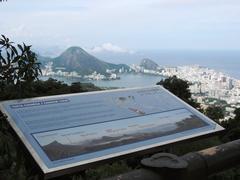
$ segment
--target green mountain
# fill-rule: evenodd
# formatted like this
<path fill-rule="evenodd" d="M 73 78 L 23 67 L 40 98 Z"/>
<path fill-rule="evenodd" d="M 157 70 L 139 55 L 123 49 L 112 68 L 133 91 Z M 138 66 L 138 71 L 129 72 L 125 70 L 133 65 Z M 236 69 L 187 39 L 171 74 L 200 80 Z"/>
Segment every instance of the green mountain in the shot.
<path fill-rule="evenodd" d="M 55 70 L 59 69 L 63 69 L 68 72 L 75 71 L 82 75 L 87 75 L 91 74 L 95 71 L 102 74 L 107 74 L 106 71 L 108 69 L 115 69 L 118 73 L 119 69 L 124 68 L 124 69 L 129 71 L 130 67 L 124 64 L 115 64 L 109 63 L 102 61 L 86 52 L 86 51 L 79 47 L 70 47 L 59 56 L 55 58 L 48 60 L 49 63 L 49 61 L 53 62 L 53 69 Z M 43 62 L 46 63 L 46 62 L 47 61 Z"/>

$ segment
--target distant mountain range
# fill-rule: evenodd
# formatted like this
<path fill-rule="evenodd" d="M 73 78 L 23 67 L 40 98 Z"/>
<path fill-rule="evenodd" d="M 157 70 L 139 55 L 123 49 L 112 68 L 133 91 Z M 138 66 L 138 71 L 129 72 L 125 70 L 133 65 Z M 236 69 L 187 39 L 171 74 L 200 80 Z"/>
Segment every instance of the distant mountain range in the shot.
<path fill-rule="evenodd" d="M 53 64 L 53 70 L 56 71 L 59 69 L 63 69 L 63 71 L 69 72 L 76 71 L 78 74 L 83 75 L 87 75 L 91 74 L 96 71 L 98 73 L 105 75 L 107 74 L 106 71 L 108 69 L 110 70 L 115 69 L 117 73 L 120 69 L 130 70 L 129 69 L 131 68 L 127 65 L 123 64 L 118 64 L 108 63 L 104 61 L 100 60 L 92 55 L 91 55 L 81 48 L 79 47 L 70 47 L 59 56 L 55 58 L 48 58 L 40 56 L 38 57 L 40 61 L 43 65 L 47 64 L 48 62 L 52 62 Z"/>

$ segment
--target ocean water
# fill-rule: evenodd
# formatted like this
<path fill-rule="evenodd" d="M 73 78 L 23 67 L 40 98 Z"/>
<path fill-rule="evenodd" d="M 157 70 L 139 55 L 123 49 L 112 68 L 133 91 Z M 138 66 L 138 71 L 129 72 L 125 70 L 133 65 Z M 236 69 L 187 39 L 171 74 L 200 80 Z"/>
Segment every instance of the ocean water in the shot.
<path fill-rule="evenodd" d="M 236 79 L 240 79 L 240 50 L 201 50 L 141 50 L 136 52 L 133 54 L 93 54 L 97 57 L 108 62 L 117 63 L 124 63 L 130 65 L 134 63 L 137 64 L 144 58 L 150 58 L 161 66 L 172 66 L 195 65 L 199 65 L 211 68 L 224 73 Z"/>
<path fill-rule="evenodd" d="M 176 52 L 165 52 L 159 53 L 161 52 L 151 53 L 152 55 L 156 57 L 158 64 L 167 65 L 179 66 L 186 65 L 192 65 L 197 64 L 206 67 L 211 68 L 217 71 L 219 71 L 231 76 L 232 77 L 238 79 L 240 79 L 240 51 L 186 51 L 188 52 L 182 51 L 178 51 Z"/>
<path fill-rule="evenodd" d="M 165 77 L 159 76 L 148 75 L 138 74 L 121 74 L 119 80 L 113 80 L 109 81 L 105 80 L 84 81 L 80 79 L 76 78 L 58 77 L 53 77 L 51 78 L 57 79 L 61 81 L 63 81 L 68 84 L 70 84 L 74 82 L 79 82 L 79 81 L 83 83 L 92 83 L 99 87 L 110 87 L 123 88 L 138 87 L 151 86 L 156 85 L 156 83 L 160 81 Z M 45 80 L 49 78 L 47 77 L 41 77 L 41 79 Z"/>

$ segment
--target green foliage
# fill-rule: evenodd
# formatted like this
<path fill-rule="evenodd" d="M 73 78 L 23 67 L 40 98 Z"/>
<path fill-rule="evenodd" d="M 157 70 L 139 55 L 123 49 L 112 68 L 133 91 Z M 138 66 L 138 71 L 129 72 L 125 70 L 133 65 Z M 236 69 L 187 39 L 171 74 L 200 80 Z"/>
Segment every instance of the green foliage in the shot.
<path fill-rule="evenodd" d="M 234 111 L 235 117 L 231 119 L 230 119 L 227 121 L 225 121 L 221 122 L 221 125 L 225 128 L 226 128 L 225 134 L 223 138 L 223 140 L 224 142 L 231 141 L 238 139 L 240 139 L 240 108 L 238 108 Z"/>
<path fill-rule="evenodd" d="M 196 108 L 199 108 L 199 104 L 194 101 L 191 97 L 191 93 L 189 87 L 190 84 L 186 81 L 178 78 L 176 76 L 172 76 L 157 83 L 157 85 L 161 85 L 165 88 L 167 89 L 172 93 L 180 98 L 187 103 Z"/>
<path fill-rule="evenodd" d="M 14 46 L 14 43 L 9 40 L 9 38 L 8 38 L 3 35 L 2 35 L 0 39 L 0 79 L 1 89 L 5 87 L 5 85 L 17 85 L 25 83 L 25 85 L 32 82 L 38 78 L 38 77 L 41 73 L 40 67 L 40 63 L 37 62 L 37 57 L 35 53 L 31 51 L 31 46 L 28 46 L 23 43 L 21 46 L 21 44 L 17 44 L 17 46 Z"/>
<path fill-rule="evenodd" d="M 183 100 L 187 102 L 191 97 L 191 93 L 189 89 L 189 84 L 188 82 L 178 78 L 175 76 L 171 77 L 170 77 L 157 83 L 157 85 L 163 85 L 163 87 L 167 89 L 174 94 Z"/>
<path fill-rule="evenodd" d="M 224 111 L 222 107 L 216 106 L 210 106 L 204 111 L 206 112 L 204 112 L 206 116 L 207 116 L 211 119 L 214 120 L 214 121 L 219 123 L 219 120 L 224 118 Z"/>
<path fill-rule="evenodd" d="M 31 180 L 35 178 L 37 178 L 36 167 L 35 163 L 33 161 L 28 154 L 26 155 L 27 152 L 12 130 L 8 124 L 6 120 L 6 118 L 0 111 L 0 179 L 9 180 L 13 180 L 17 179 L 20 180 L 24 180 L 28 179 Z"/>
<path fill-rule="evenodd" d="M 127 165 L 125 161 L 118 161 L 110 164 L 106 164 L 95 168 L 88 169 L 84 171 L 82 171 L 73 175 L 67 175 L 53 179 L 56 180 L 97 180 L 104 179 L 110 177 L 115 176 L 122 173 L 125 173 L 131 170 L 131 168 Z"/>
<path fill-rule="evenodd" d="M 234 112 L 235 116 L 234 120 L 235 119 L 239 121 L 240 121 L 240 108 L 237 108 Z"/>
<path fill-rule="evenodd" d="M 107 164 L 95 169 L 90 169 L 86 172 L 86 176 L 85 179 L 92 180 L 96 180 L 105 178 L 114 176 L 118 174 L 125 173 L 131 170 L 124 161 L 120 161 L 112 164 Z"/>
<path fill-rule="evenodd" d="M 205 103 L 209 104 L 213 102 L 215 103 L 213 104 L 221 104 L 221 106 L 227 106 L 228 105 L 226 101 L 224 100 L 219 99 L 215 98 L 205 98 Z"/>
<path fill-rule="evenodd" d="M 226 171 L 213 176 L 208 178 L 208 180 L 239 180 L 240 178 L 240 167 L 239 166 L 232 169 Z"/>
<path fill-rule="evenodd" d="M 6 100 L 24 98 L 38 97 L 43 96 L 54 95 L 71 93 L 75 93 L 91 91 L 102 90 L 101 89 L 89 83 L 83 83 L 77 82 L 79 83 L 73 83 L 72 85 L 68 85 L 60 81 L 55 80 L 55 79 L 50 78 L 46 81 L 42 81 L 40 80 L 29 83 L 29 86 L 24 86 L 23 83 L 21 84 L 23 88 L 21 89 L 21 93 L 17 90 L 15 85 L 6 85 L 4 89 L 0 89 L 0 100 Z"/>
<path fill-rule="evenodd" d="M 171 153 L 175 154 L 180 156 L 190 152 L 198 151 L 204 149 L 215 146 L 220 145 L 222 143 L 220 139 L 216 136 L 215 137 L 207 138 L 202 139 L 194 141 L 191 141 L 188 143 L 181 144 L 181 143 L 172 147 L 171 149 Z"/>

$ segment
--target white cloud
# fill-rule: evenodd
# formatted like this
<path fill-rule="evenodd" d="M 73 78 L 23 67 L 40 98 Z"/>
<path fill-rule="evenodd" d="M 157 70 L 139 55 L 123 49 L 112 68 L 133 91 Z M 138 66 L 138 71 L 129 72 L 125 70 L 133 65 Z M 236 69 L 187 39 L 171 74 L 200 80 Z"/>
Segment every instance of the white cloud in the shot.
<path fill-rule="evenodd" d="M 4 34 L 9 37 L 12 38 L 14 37 L 15 38 L 18 40 L 20 40 L 22 38 L 26 40 L 28 40 L 34 36 L 33 34 L 25 24 L 16 24 L 15 26 L 10 24 L 6 24 L 8 25 L 5 25 L 5 28 L 4 26 L 1 33 Z"/>
<path fill-rule="evenodd" d="M 111 43 L 103 43 L 102 45 L 93 47 L 94 48 L 90 49 L 90 52 L 95 53 L 107 52 L 118 53 L 127 53 L 132 54 L 135 52 L 131 50 L 129 50 L 125 48 L 120 47 Z"/>

